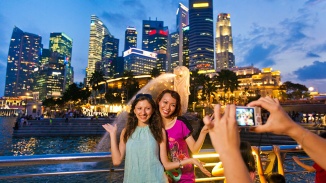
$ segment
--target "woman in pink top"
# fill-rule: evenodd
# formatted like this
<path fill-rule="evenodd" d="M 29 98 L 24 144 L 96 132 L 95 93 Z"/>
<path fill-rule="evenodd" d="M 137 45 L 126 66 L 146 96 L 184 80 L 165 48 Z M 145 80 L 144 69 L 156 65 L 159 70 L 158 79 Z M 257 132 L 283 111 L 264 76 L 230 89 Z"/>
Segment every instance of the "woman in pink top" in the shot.
<path fill-rule="evenodd" d="M 193 130 L 192 127 L 185 118 L 181 117 L 181 110 L 180 95 L 176 91 L 170 90 L 165 90 L 160 94 L 158 96 L 156 102 L 159 113 L 165 129 L 167 133 L 168 144 L 170 152 L 171 161 L 177 161 L 190 158 L 189 148 L 192 153 L 198 153 L 202 146 L 206 136 L 208 130 L 206 126 L 203 127 L 196 142 L 192 135 Z M 188 164 L 173 171 L 168 171 L 167 173 L 173 182 L 183 183 L 181 182 L 195 182 L 195 177 L 193 165 Z"/>

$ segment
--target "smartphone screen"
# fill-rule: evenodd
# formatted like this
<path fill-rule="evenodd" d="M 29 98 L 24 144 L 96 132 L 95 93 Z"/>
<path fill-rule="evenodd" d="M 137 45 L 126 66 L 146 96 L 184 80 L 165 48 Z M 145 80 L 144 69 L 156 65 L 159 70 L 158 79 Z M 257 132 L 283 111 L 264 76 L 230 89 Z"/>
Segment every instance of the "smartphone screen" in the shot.
<path fill-rule="evenodd" d="M 237 106 L 236 109 L 236 119 L 238 126 L 255 126 L 255 108 L 251 107 L 241 107 Z"/>

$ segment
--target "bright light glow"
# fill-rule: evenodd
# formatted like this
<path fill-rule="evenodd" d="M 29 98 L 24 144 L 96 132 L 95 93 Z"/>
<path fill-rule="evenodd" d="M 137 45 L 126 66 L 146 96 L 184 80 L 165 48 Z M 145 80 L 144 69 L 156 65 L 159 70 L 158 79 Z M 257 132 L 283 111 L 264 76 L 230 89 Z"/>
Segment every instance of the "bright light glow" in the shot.
<path fill-rule="evenodd" d="M 307 89 L 311 92 L 314 91 L 314 87 L 310 87 Z"/>
<path fill-rule="evenodd" d="M 195 158 L 208 158 L 219 157 L 219 154 L 215 153 L 211 153 L 207 154 L 196 154 L 191 157 Z"/>
<path fill-rule="evenodd" d="M 208 7 L 209 5 L 209 3 L 194 3 L 193 6 L 195 8 L 199 8 Z"/>

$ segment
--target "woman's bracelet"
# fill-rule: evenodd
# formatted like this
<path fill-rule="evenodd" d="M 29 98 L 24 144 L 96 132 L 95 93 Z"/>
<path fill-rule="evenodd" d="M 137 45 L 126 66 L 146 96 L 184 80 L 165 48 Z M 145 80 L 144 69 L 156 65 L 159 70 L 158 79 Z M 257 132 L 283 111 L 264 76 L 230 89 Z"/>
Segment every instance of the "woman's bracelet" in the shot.
<path fill-rule="evenodd" d="M 178 159 L 179 163 L 179 168 L 183 168 L 183 164 L 182 166 L 180 159 Z"/>

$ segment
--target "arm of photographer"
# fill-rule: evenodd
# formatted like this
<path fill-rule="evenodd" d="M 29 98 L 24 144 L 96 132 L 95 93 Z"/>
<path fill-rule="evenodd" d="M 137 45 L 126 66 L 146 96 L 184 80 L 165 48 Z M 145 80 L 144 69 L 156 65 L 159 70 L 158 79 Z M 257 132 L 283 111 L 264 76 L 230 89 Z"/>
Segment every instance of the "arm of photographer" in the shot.
<path fill-rule="evenodd" d="M 257 126 L 255 127 L 251 127 L 250 130 L 257 133 L 261 133 L 268 132 L 280 135 L 287 135 L 294 139 L 315 162 L 319 164 L 322 168 L 326 169 L 326 159 L 322 158 L 326 149 L 326 140 L 311 132 L 293 121 L 283 109 L 278 100 L 268 97 L 261 97 L 260 99 L 252 102 L 247 105 L 251 107 L 254 106 L 259 106 L 264 108 L 270 112 L 270 116 L 267 120 L 266 124 Z"/>
<path fill-rule="evenodd" d="M 214 115 L 212 119 L 208 116 L 204 117 L 204 121 L 205 125 L 208 125 L 210 138 L 212 139 L 212 144 L 214 148 L 219 154 L 224 167 L 224 174 L 227 180 L 227 182 L 234 183 L 240 182 L 245 183 L 250 183 L 251 181 L 249 173 L 240 153 L 240 142 L 239 129 L 235 117 L 236 113 L 236 109 L 235 105 L 226 105 L 223 117 L 221 114 L 221 108 L 219 104 L 214 106 Z M 234 174 L 234 170 L 238 170 L 236 174 Z"/>

